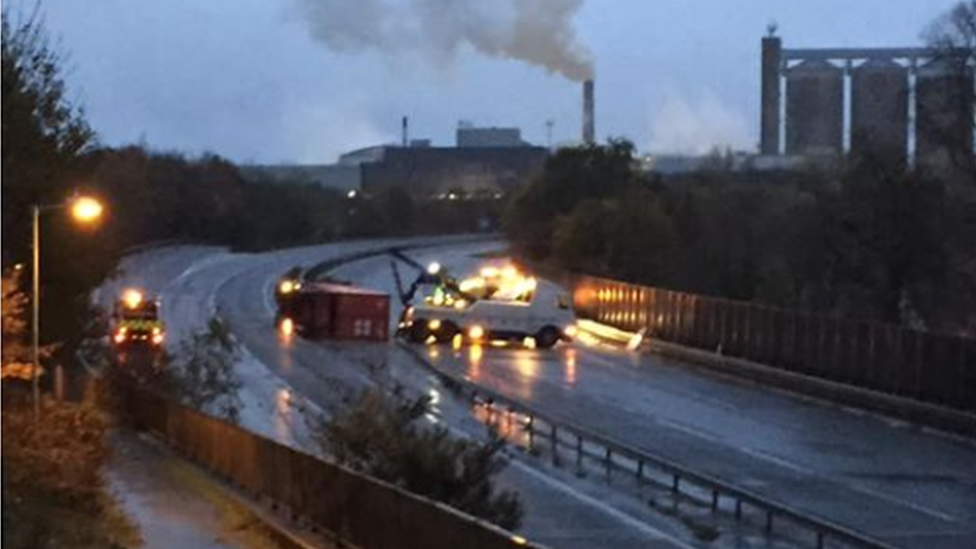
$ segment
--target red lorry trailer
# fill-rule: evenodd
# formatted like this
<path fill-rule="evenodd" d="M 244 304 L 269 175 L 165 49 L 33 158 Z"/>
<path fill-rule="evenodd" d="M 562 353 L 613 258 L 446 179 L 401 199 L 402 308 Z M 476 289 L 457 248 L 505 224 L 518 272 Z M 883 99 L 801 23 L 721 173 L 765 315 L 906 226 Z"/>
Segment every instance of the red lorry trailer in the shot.
<path fill-rule="evenodd" d="M 302 282 L 300 289 L 279 304 L 279 323 L 290 322 L 298 334 L 310 339 L 323 339 L 386 341 L 389 335 L 390 307 L 388 294 L 347 285 L 322 282 Z"/>

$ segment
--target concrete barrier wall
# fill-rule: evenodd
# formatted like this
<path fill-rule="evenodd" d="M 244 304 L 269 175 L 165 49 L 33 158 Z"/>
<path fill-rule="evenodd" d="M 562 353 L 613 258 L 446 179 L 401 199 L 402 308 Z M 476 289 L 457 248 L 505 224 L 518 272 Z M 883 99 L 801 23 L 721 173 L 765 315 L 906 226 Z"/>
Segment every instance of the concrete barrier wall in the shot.
<path fill-rule="evenodd" d="M 603 278 L 577 275 L 563 278 L 562 282 L 573 290 L 575 308 L 583 316 L 630 331 L 645 329 L 653 338 L 776 367 L 780 369 L 961 410 L 976 411 L 976 339 L 920 332 L 880 323 L 846 319 L 630 284 Z"/>
<path fill-rule="evenodd" d="M 348 544 L 363 549 L 445 549 L 461 547 L 473 549 L 497 549 L 517 547 L 537 547 L 498 528 L 433 501 L 411 494 L 391 485 L 355 473 L 254 434 L 231 424 L 182 406 L 153 393 L 131 389 L 126 398 L 126 407 L 138 428 L 155 432 L 179 453 L 197 463 L 251 495 L 269 500 L 296 518 L 302 519 Z"/>

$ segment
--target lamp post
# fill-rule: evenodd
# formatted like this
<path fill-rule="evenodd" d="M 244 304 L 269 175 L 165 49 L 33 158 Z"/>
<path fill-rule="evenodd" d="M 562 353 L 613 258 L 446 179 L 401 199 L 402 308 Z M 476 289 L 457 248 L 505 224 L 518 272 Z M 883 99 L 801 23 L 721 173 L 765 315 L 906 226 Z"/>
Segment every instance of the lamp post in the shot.
<path fill-rule="evenodd" d="M 31 369 L 33 410 L 35 423 L 39 418 L 40 406 L 39 372 L 40 294 L 40 216 L 42 212 L 46 211 L 70 208 L 72 216 L 75 220 L 81 223 L 92 223 L 101 217 L 103 206 L 96 199 L 85 196 L 77 196 L 66 202 L 57 204 L 32 206 L 32 256 L 33 261 L 32 276 L 32 337 L 31 348 L 32 360 Z"/>

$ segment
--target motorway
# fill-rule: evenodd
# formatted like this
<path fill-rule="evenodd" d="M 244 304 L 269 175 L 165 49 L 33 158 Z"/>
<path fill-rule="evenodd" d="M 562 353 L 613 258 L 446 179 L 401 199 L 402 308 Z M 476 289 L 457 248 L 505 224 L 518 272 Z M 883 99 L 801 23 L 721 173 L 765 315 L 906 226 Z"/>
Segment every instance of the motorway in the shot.
<path fill-rule="evenodd" d="M 468 379 L 555 416 L 639 448 L 648 450 L 898 546 L 941 549 L 976 547 L 976 445 L 881 418 L 745 383 L 652 355 L 639 355 L 611 348 L 576 344 L 547 351 L 516 349 L 424 348 L 429 360 Z M 244 347 L 289 388 L 325 411 L 361 389 L 379 383 L 399 383 L 424 394 L 439 394 L 440 384 L 394 344 L 366 346 L 283 339 L 273 331 L 270 295 L 274 279 L 293 264 L 309 264 L 360 248 L 366 244 L 349 243 L 260 254 L 181 252 L 134 262 L 126 274 L 163 293 L 166 322 L 178 333 L 200 326 L 213 311 L 225 318 Z M 515 459 L 502 478 L 504 484 L 519 488 L 529 510 L 523 530 L 528 537 L 556 547 L 701 547 L 676 523 L 623 496 L 555 478 Z M 337 274 L 371 288 L 393 290 L 388 256 L 356 261 L 339 269 Z M 455 245 L 414 253 L 423 262 L 436 259 L 456 273 L 473 270 L 477 262 L 470 253 L 484 250 L 486 245 Z M 451 425 L 474 433 L 473 420 L 465 417 L 463 403 L 440 403 Z M 733 532 L 708 546 L 775 546 L 742 532 Z"/>

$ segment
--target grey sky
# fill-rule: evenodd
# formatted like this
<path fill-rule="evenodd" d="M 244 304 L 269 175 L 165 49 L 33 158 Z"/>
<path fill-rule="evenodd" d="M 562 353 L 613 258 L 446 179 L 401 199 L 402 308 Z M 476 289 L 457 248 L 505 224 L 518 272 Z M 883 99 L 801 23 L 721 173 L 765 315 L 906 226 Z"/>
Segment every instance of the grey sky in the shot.
<path fill-rule="evenodd" d="M 238 161 L 279 162 L 327 162 L 346 149 L 399 139 L 400 116 L 410 115 L 413 138 L 432 138 L 436 144 L 450 145 L 458 119 L 470 120 L 479 125 L 518 125 L 527 139 L 544 145 L 546 119 L 554 119 L 554 142 L 578 139 L 580 122 L 580 86 L 517 61 L 493 60 L 464 47 L 452 61 L 404 48 L 406 53 L 335 53 L 312 37 L 300 2 L 313 0 L 142 1 L 130 0 L 46 0 L 43 7 L 49 29 L 70 53 L 69 86 L 85 105 L 91 122 L 105 144 L 114 145 L 144 140 L 154 148 L 190 152 L 212 151 Z M 777 20 L 786 47 L 919 45 L 922 29 L 956 0 L 584 0 L 574 23 L 580 40 L 592 53 L 597 77 L 597 135 L 602 139 L 610 135 L 631 138 L 640 150 L 693 151 L 718 143 L 753 149 L 758 136 L 759 41 L 769 20 Z"/>

